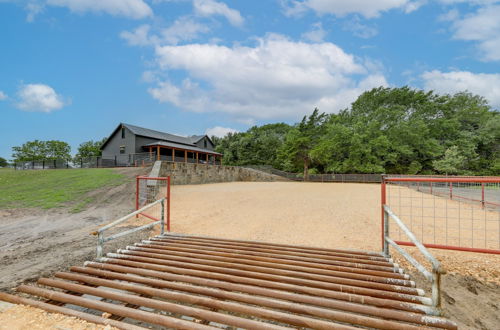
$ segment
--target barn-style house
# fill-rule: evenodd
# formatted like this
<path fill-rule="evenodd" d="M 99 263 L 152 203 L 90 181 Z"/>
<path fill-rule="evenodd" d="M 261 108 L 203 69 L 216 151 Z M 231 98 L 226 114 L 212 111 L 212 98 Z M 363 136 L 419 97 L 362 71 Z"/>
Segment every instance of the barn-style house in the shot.
<path fill-rule="evenodd" d="M 200 135 L 185 137 L 140 127 L 124 123 L 120 123 L 106 140 L 101 147 L 103 159 L 117 159 L 121 162 L 129 160 L 162 160 L 179 162 L 220 164 L 222 160 L 222 154 L 215 152 L 212 140 L 206 135 Z"/>

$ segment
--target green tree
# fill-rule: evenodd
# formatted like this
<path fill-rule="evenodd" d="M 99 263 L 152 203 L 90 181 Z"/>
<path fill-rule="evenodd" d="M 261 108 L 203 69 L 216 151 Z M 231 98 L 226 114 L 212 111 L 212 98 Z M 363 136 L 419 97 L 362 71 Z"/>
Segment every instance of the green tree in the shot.
<path fill-rule="evenodd" d="M 44 141 L 35 140 L 33 141 L 29 141 L 25 143 L 21 146 L 16 146 L 12 148 L 13 152 L 12 158 L 16 161 L 31 161 L 52 160 L 59 159 L 68 160 L 71 158 L 70 153 L 71 149 L 69 145 L 65 142 L 56 140 Z"/>
<path fill-rule="evenodd" d="M 75 160 L 79 160 L 83 158 L 86 158 L 100 156 L 102 155 L 102 152 L 100 148 L 104 142 L 105 142 L 106 138 L 102 138 L 104 139 L 98 141 L 94 141 L 92 140 L 81 143 L 78 148 L 77 152 L 74 158 Z"/>
<path fill-rule="evenodd" d="M 313 160 L 312 150 L 315 148 L 324 132 L 325 127 L 325 123 L 328 117 L 325 113 L 320 113 L 316 107 L 310 116 L 304 116 L 301 122 L 297 124 L 294 128 L 289 131 L 279 152 L 281 160 L 284 161 L 284 167 L 289 170 L 295 170 L 299 167 L 303 167 L 303 174 L 304 180 L 308 181 L 308 172 Z"/>
<path fill-rule="evenodd" d="M 441 159 L 433 161 L 434 168 L 439 172 L 447 175 L 450 174 L 460 174 L 463 170 L 464 165 L 466 158 L 460 152 L 458 146 L 452 146 L 445 151 L 444 155 Z"/>
<path fill-rule="evenodd" d="M 7 167 L 8 165 L 8 164 L 7 160 L 1 157 L 0 158 L 0 167 Z"/>

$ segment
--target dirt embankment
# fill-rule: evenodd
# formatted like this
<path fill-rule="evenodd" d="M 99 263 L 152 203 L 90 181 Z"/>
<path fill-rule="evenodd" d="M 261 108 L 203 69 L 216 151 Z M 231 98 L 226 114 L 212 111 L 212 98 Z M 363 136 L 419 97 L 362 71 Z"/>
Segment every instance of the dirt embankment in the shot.
<path fill-rule="evenodd" d="M 101 189 L 90 193 L 97 202 L 90 208 L 75 214 L 70 213 L 68 208 L 45 211 L 33 209 L 0 210 L 0 278 L 0 290 L 6 291 L 25 281 L 35 280 L 41 276 L 47 276 L 56 271 L 67 269 L 68 266 L 80 264 L 95 257 L 96 237 L 89 234 L 98 227 L 134 210 L 135 175 L 145 174 L 148 170 L 141 168 L 115 169 L 128 177 L 127 183 L 114 187 Z M 109 246 L 125 244 L 123 240 Z M 133 239 L 129 237 L 124 240 Z"/>

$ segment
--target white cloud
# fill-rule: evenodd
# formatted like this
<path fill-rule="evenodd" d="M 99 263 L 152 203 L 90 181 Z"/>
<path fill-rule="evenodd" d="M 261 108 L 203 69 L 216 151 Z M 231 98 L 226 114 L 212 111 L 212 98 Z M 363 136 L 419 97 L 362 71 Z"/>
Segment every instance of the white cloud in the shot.
<path fill-rule="evenodd" d="M 244 24 L 244 20 L 239 11 L 228 7 L 225 3 L 212 0 L 194 0 L 193 2 L 195 13 L 198 15 L 206 17 L 215 15 L 219 15 L 225 17 L 231 24 L 235 26 L 240 26 Z"/>
<path fill-rule="evenodd" d="M 174 22 L 171 26 L 167 28 L 162 30 L 161 34 L 164 41 L 170 44 L 176 44 L 180 41 L 187 41 L 192 40 L 197 38 L 200 34 L 209 32 L 211 30 L 205 25 L 197 22 L 190 18 L 185 17 L 181 17 Z"/>
<path fill-rule="evenodd" d="M 312 30 L 309 31 L 302 34 L 302 38 L 303 38 L 310 41 L 318 43 L 323 41 L 327 34 L 327 32 L 323 29 L 321 21 L 312 25 Z"/>
<path fill-rule="evenodd" d="M 99 13 L 100 12 L 110 14 L 116 16 L 121 16 L 136 19 L 141 19 L 153 15 L 152 9 L 142 0 L 47 0 L 48 5 L 63 7 L 67 7 L 70 11 L 78 13 L 95 12 Z"/>
<path fill-rule="evenodd" d="M 0 91 L 0 101 L 7 99 L 7 95 L 2 91 Z"/>
<path fill-rule="evenodd" d="M 58 95 L 53 88 L 47 85 L 41 84 L 26 84 L 21 87 L 17 95 L 19 99 L 17 105 L 19 109 L 27 111 L 44 112 L 48 113 L 61 108 L 65 105 L 62 96 Z"/>
<path fill-rule="evenodd" d="M 257 40 L 257 44 L 253 47 L 237 45 L 231 47 L 209 44 L 196 44 L 156 47 L 157 62 L 162 70 L 183 70 L 188 77 L 179 84 L 169 81 L 160 82 L 157 86 L 149 89 L 150 94 L 160 102 L 168 102 L 188 111 L 203 112 L 211 111 L 228 113 L 241 120 L 249 120 L 257 118 L 297 118 L 317 106 L 323 111 L 334 112 L 349 105 L 360 93 L 373 87 L 386 86 L 387 82 L 370 61 L 363 63 L 334 44 L 329 42 L 317 43 L 296 42 L 279 35 L 269 35 Z"/>
<path fill-rule="evenodd" d="M 367 18 L 371 18 L 379 16 L 382 12 L 394 9 L 402 9 L 406 12 L 410 12 L 415 10 L 421 5 L 422 1 L 398 0 L 378 0 L 374 1 L 358 0 L 294 0 L 286 2 L 288 4 L 285 8 L 285 13 L 289 15 L 295 15 L 304 13 L 305 11 L 312 10 L 318 15 L 331 14 L 338 16 L 344 16 L 350 14 L 360 14 Z"/>
<path fill-rule="evenodd" d="M 205 132 L 205 134 L 209 136 L 223 137 L 230 133 L 234 133 L 238 132 L 238 131 L 232 128 L 223 127 L 219 126 L 214 126 L 216 127 L 208 128 Z"/>
<path fill-rule="evenodd" d="M 134 46 L 147 46 L 165 44 L 177 44 L 182 41 L 189 41 L 198 38 L 203 33 L 207 33 L 211 30 L 207 26 L 188 17 L 180 17 L 169 27 L 159 30 L 157 34 L 151 34 L 151 25 L 145 24 L 140 26 L 131 32 L 127 31 L 121 32 L 120 37 L 126 40 L 129 45 Z"/>
<path fill-rule="evenodd" d="M 474 41 L 478 43 L 477 46 L 481 53 L 481 58 L 486 61 L 500 61 L 500 5 L 493 5 L 479 8 L 475 13 L 468 15 L 461 19 L 456 19 L 453 23 L 452 27 L 454 31 L 454 38 L 461 40 Z"/>
<path fill-rule="evenodd" d="M 374 27 L 371 27 L 361 23 L 359 18 L 356 15 L 356 17 L 351 20 L 350 20 L 344 24 L 343 29 L 346 30 L 351 31 L 355 36 L 366 39 L 373 37 L 378 34 L 378 30 Z"/>
<path fill-rule="evenodd" d="M 33 22 L 36 16 L 44 10 L 44 5 L 38 1 L 30 1 L 26 4 L 25 8 L 28 14 L 27 15 L 26 20 L 29 22 Z"/>
<path fill-rule="evenodd" d="M 454 93 L 468 90 L 466 91 L 485 97 L 493 107 L 500 107 L 500 74 L 496 74 L 474 73 L 466 71 L 461 71 L 443 72 L 436 70 L 432 71 L 423 73 L 421 77 L 423 80 L 425 89 L 433 90 L 439 93 Z"/>

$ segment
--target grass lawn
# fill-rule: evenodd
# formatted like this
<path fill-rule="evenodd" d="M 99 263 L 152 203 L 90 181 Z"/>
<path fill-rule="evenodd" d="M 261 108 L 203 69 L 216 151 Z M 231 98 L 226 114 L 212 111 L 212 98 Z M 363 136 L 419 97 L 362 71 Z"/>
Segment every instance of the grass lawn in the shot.
<path fill-rule="evenodd" d="M 45 170 L 24 170 L 0 169 L 0 209 L 11 208 L 27 208 L 32 207 L 46 209 L 58 207 L 62 207 L 72 202 L 76 202 L 71 211 L 78 212 L 84 209 L 86 205 L 92 202 L 91 198 L 84 196 L 87 192 L 106 186 L 115 186 L 124 183 L 126 177 L 109 169 L 67 169 Z"/>

